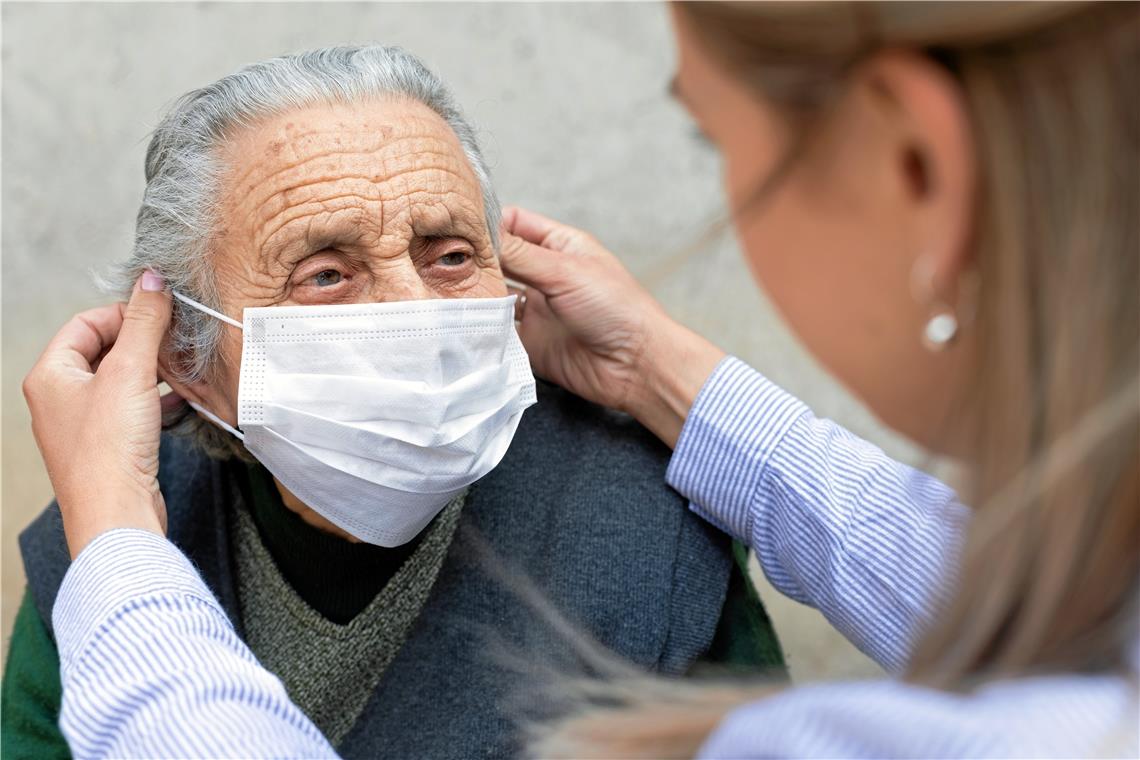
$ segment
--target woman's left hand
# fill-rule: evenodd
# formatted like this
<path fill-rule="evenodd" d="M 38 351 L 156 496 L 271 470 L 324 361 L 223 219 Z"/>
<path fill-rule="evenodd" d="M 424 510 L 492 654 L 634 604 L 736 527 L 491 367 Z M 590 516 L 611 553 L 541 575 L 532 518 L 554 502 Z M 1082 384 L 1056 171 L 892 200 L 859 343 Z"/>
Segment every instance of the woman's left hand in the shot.
<path fill-rule="evenodd" d="M 171 301 L 160 277 L 148 272 L 139 278 L 128 304 L 114 304 L 77 314 L 56 335 L 24 381 L 23 389 L 31 414 L 33 432 L 48 471 L 63 518 L 68 545 L 73 559 L 98 534 L 114 528 L 137 528 L 165 534 L 165 504 L 157 482 L 162 405 L 158 388 L 158 351 L 171 317 Z"/>

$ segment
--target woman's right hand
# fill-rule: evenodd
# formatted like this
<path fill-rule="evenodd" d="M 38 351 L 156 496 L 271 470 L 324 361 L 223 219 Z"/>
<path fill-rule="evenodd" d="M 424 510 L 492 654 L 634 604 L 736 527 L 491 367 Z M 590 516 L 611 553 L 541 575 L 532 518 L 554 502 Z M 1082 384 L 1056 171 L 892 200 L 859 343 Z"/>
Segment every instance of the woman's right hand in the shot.
<path fill-rule="evenodd" d="M 505 274 L 527 286 L 525 307 L 521 309 L 520 334 L 537 374 L 591 401 L 632 414 L 672 448 L 696 395 L 725 352 L 671 319 L 657 301 L 644 289 L 611 253 L 589 234 L 524 209 L 512 207 L 504 209 L 501 263 Z"/>
<path fill-rule="evenodd" d="M 164 291 L 162 279 L 149 272 L 139 278 L 128 304 L 114 304 L 75 315 L 56 335 L 24 381 L 23 389 L 31 414 L 33 430 L 62 514 L 67 541 L 73 559 L 98 534 L 114 528 L 137 528 L 163 534 L 165 529 L 165 506 L 157 481 L 162 405 L 158 388 L 158 352 L 171 315 L 170 294 Z"/>

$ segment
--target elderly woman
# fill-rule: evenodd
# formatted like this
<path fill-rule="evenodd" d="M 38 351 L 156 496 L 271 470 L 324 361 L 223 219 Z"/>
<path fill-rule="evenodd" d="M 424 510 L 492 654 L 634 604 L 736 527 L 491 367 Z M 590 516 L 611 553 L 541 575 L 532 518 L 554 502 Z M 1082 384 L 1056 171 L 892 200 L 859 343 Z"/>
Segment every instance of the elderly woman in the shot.
<path fill-rule="evenodd" d="M 283 680 L 289 694 L 344 755 L 412 757 L 502 754 L 511 750 L 512 725 L 501 703 L 512 687 L 508 672 L 487 650 L 488 636 L 514 653 L 566 668 L 570 654 L 516 591 L 532 583 L 577 625 L 621 656 L 647 669 L 682 674 L 701 661 L 774 668 L 783 666 L 767 618 L 745 575 L 742 551 L 692 515 L 663 483 L 668 451 L 636 423 L 533 380 L 514 330 L 509 294 L 497 257 L 500 209 L 472 131 L 440 81 L 411 56 L 393 47 L 331 48 L 255 64 L 181 98 L 158 127 L 147 150 L 145 190 L 133 256 L 121 269 L 122 283 L 142 278 L 178 297 L 159 363 L 159 375 L 175 391 L 157 468 L 169 536 L 194 562 L 261 663 Z M 6 754 L 44 756 L 68 752 L 59 728 L 59 656 L 53 640 L 53 602 L 70 560 L 57 508 L 52 504 L 20 538 L 29 587 L 17 619 L 4 681 L 3 730 Z"/>

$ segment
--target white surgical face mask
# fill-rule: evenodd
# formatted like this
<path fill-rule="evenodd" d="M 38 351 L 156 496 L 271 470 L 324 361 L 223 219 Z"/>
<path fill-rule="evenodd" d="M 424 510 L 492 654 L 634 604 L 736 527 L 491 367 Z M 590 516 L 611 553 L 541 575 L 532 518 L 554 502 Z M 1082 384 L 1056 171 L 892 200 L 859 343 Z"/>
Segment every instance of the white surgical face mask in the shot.
<path fill-rule="evenodd" d="M 237 419 L 239 431 L 196 404 L 193 408 L 243 440 L 246 448 L 288 489 L 313 510 L 362 541 L 390 548 L 410 541 L 462 490 L 492 470 L 506 453 L 525 409 L 536 402 L 534 378 L 514 325 L 514 296 L 486 299 L 448 299 L 369 304 L 245 308 L 241 323 L 176 293 L 178 300 L 244 330 Z"/>

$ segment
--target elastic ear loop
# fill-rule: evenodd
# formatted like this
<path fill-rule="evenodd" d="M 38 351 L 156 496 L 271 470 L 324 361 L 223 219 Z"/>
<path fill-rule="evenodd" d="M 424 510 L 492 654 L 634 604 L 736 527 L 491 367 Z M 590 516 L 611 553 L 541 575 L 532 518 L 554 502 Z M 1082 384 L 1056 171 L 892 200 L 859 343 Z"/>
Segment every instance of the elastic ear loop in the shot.
<path fill-rule="evenodd" d="M 177 299 L 188 305 L 235 327 L 244 330 L 242 323 L 181 294 L 172 290 L 172 295 Z M 191 401 L 187 401 L 189 406 L 215 424 L 232 434 L 240 440 L 244 440 L 244 434 L 205 408 Z"/>
<path fill-rule="evenodd" d="M 239 439 L 244 441 L 244 434 L 240 431 L 227 423 L 214 414 L 203 407 L 193 402 L 187 401 L 188 405 L 217 425 L 235 436 Z"/>
<path fill-rule="evenodd" d="M 244 329 L 243 324 L 240 322 L 231 318 L 224 314 L 208 307 L 183 295 L 176 291 L 171 290 L 172 295 L 177 299 L 188 305 L 220 320 L 236 327 L 239 329 Z"/>

